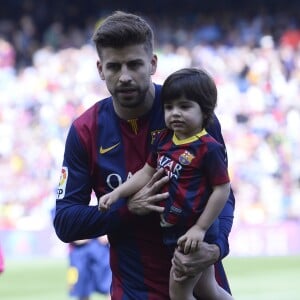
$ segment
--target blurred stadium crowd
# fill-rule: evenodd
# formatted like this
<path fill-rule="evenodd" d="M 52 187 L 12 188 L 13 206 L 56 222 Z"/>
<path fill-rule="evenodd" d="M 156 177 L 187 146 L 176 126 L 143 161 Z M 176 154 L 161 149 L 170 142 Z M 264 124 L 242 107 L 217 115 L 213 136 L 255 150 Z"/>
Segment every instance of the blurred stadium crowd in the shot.
<path fill-rule="evenodd" d="M 231 178 L 237 201 L 235 223 L 254 224 L 267 223 L 293 219 L 300 220 L 300 24 L 299 12 L 292 5 L 290 10 L 269 14 L 265 9 L 256 14 L 229 12 L 207 14 L 192 12 L 181 16 L 177 14 L 167 14 L 163 17 L 150 13 L 145 16 L 153 26 L 156 34 L 156 51 L 158 55 L 159 67 L 153 80 L 160 84 L 169 73 L 184 66 L 200 66 L 206 68 L 216 80 L 219 94 L 217 113 L 220 119 L 228 149 Z M 96 68 L 96 54 L 90 40 L 95 25 L 107 14 L 106 9 L 93 15 L 79 15 L 83 11 L 74 10 L 74 5 L 69 7 L 69 22 L 60 17 L 48 19 L 49 23 L 44 22 L 48 13 L 45 1 L 23 1 L 23 10 L 13 18 L 0 17 L 0 206 L 0 229 L 38 230 L 49 226 L 51 209 L 54 204 L 56 187 L 58 183 L 66 134 L 72 120 L 93 103 L 108 94 L 105 85 L 99 78 Z M 19 1 L 11 1 L 12 6 Z"/>

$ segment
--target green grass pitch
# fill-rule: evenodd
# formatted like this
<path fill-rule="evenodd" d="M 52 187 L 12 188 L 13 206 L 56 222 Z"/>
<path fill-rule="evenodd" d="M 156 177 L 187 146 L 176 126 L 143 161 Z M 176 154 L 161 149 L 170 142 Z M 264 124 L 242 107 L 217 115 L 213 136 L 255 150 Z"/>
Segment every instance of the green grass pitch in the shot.
<path fill-rule="evenodd" d="M 230 284 L 235 300 L 295 300 L 300 299 L 300 256 L 283 256 L 281 257 L 240 257 L 230 257 L 224 260 L 225 268 L 229 278 Z"/>
<path fill-rule="evenodd" d="M 295 300 L 300 299 L 300 256 L 293 256 L 289 257 L 227 257 L 224 262 L 234 296 L 236 300 Z M 6 263 L 6 270 L 0 277 L 0 300 L 65 300 L 69 299 L 67 292 L 66 276 L 67 260 L 57 259 L 39 259 L 12 261 L 8 260 Z M 104 300 L 101 296 L 94 294 L 91 300 Z"/>

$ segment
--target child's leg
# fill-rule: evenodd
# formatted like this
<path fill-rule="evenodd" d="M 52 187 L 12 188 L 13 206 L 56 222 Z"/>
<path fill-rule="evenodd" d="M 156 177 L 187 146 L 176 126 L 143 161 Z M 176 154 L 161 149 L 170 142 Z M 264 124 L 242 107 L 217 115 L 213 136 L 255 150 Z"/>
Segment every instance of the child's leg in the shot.
<path fill-rule="evenodd" d="M 173 300 L 196 300 L 196 299 L 193 295 L 193 291 L 195 286 L 199 280 L 201 274 L 198 275 L 194 277 L 190 277 L 187 279 L 181 282 L 175 281 L 173 277 L 173 274 L 174 270 L 172 266 L 170 273 L 169 291 L 170 299 Z"/>
<path fill-rule="evenodd" d="M 212 266 L 208 268 L 202 273 L 202 275 L 196 284 L 194 288 L 194 291 L 195 295 L 199 295 L 200 296 L 196 299 L 215 300 L 233 300 L 233 297 L 226 291 L 221 287 L 218 284 L 215 278 L 214 267 Z"/>

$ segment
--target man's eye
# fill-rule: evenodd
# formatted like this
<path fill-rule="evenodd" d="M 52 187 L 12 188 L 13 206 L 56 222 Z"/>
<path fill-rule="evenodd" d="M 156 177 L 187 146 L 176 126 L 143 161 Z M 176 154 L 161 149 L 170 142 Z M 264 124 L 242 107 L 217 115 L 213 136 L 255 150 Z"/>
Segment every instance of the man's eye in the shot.
<path fill-rule="evenodd" d="M 118 64 L 109 64 L 108 66 L 107 64 L 107 69 L 110 70 L 115 71 L 119 69 L 120 68 Z"/>
<path fill-rule="evenodd" d="M 128 65 L 129 68 L 131 69 L 135 69 L 141 66 L 143 64 L 140 62 L 130 62 Z"/>

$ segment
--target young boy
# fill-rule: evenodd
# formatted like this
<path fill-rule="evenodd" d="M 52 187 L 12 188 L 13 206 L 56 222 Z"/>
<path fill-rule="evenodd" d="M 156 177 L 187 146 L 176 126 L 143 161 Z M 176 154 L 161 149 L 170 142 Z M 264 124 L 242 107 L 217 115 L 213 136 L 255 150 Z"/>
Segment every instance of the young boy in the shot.
<path fill-rule="evenodd" d="M 99 201 L 99 210 L 106 210 L 120 198 L 129 196 L 140 190 L 151 178 L 157 169 L 163 168 L 169 179 L 167 189 L 169 197 L 164 204 L 165 209 L 161 216 L 161 223 L 164 233 L 164 243 L 173 250 L 178 246 L 184 254 L 197 250 L 199 242 L 204 240 L 212 243 L 218 233 L 217 218 L 229 197 L 230 187 L 225 151 L 224 147 L 206 132 L 205 128 L 212 119 L 217 100 L 217 91 L 214 81 L 205 71 L 192 68 L 187 68 L 175 72 L 167 78 L 162 88 L 161 97 L 164 106 L 165 120 L 168 129 L 160 133 L 154 142 L 152 152 L 143 168 L 138 171 L 127 181 L 111 192 L 101 197 Z M 234 298 L 217 284 L 212 265 L 202 273 L 194 277 L 189 277 L 182 280 L 181 274 L 176 274 L 172 268 L 170 274 L 170 284 L 169 291 L 171 300 L 194 299 L 193 292 L 194 288 L 201 289 L 201 295 L 206 299 L 218 299 L 223 300 Z"/>

